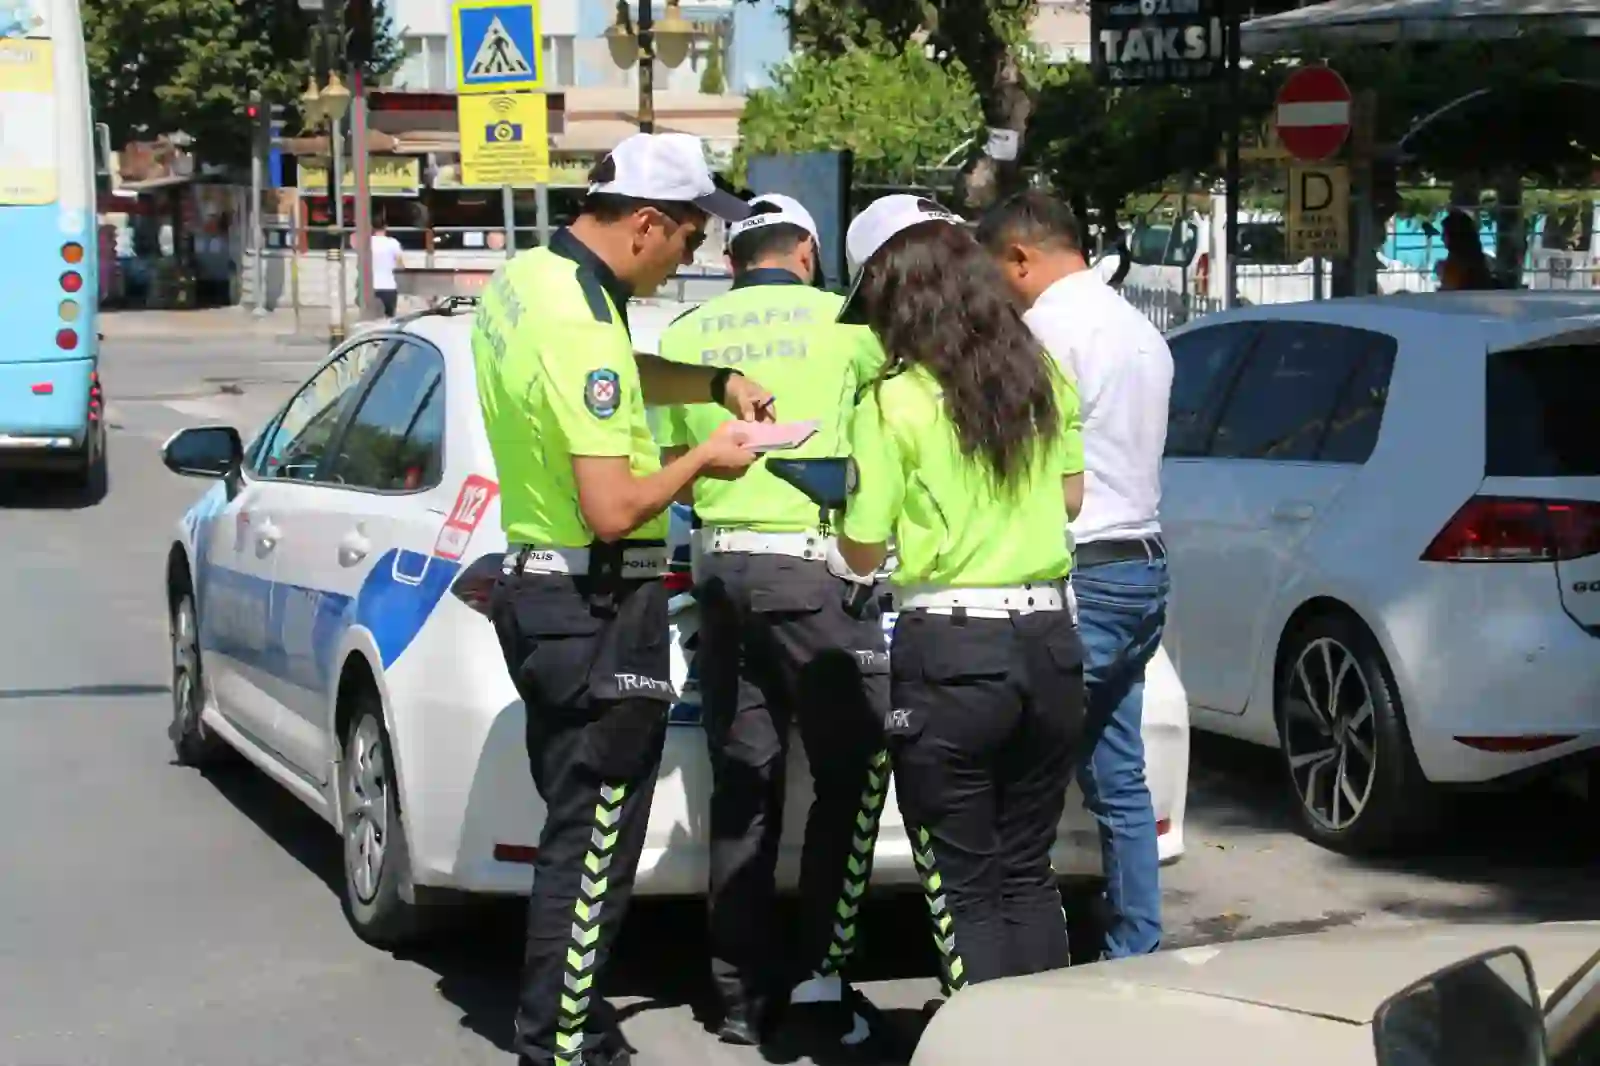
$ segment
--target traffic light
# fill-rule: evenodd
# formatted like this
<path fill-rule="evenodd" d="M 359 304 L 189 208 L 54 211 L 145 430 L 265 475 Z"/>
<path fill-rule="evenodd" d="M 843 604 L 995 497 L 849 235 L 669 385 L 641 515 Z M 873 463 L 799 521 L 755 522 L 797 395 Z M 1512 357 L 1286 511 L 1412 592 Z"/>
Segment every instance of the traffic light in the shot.
<path fill-rule="evenodd" d="M 254 123 L 259 121 L 263 113 L 260 92 L 253 89 L 249 94 L 245 112 L 247 119 Z"/>

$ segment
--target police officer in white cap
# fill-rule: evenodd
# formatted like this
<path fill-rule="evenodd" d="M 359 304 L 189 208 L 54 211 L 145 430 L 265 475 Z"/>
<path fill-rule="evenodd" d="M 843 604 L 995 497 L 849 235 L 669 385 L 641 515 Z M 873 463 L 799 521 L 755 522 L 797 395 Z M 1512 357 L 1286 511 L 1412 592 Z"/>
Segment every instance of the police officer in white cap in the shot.
<path fill-rule="evenodd" d="M 870 604 L 854 611 L 846 604 L 851 586 L 829 573 L 825 561 L 830 536 L 814 503 L 758 463 L 740 481 L 697 481 L 692 488 L 699 529 L 698 595 L 701 606 L 699 679 L 713 769 L 709 911 L 712 972 L 722 1011 L 718 1037 L 730 1044 L 757 1044 L 787 1014 L 786 1039 L 859 1042 L 870 1034 L 873 1011 L 842 979 L 856 944 L 858 920 L 889 780 L 881 730 L 888 699 L 888 662 L 880 615 Z M 803 446 L 781 452 L 785 458 L 840 457 L 857 393 L 880 372 L 882 353 L 870 330 L 835 323 L 843 299 L 820 288 L 818 228 L 809 212 L 795 199 L 773 193 L 750 200 L 751 215 L 728 228 L 733 289 L 684 315 L 665 332 L 659 349 L 663 358 L 702 367 L 746 370 L 770 390 L 785 421 L 815 421 L 819 429 Z M 774 912 L 774 878 L 782 826 L 789 740 L 797 724 L 815 786 L 800 863 L 801 913 L 785 945 Z M 667 460 L 710 439 L 732 415 L 710 403 L 671 409 L 663 433 Z"/>

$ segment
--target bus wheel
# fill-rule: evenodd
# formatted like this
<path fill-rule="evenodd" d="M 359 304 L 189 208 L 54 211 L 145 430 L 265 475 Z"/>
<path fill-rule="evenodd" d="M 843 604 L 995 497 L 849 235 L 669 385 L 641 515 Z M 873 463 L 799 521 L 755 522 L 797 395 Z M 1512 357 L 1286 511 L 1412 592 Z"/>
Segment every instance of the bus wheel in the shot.
<path fill-rule="evenodd" d="M 72 488 L 89 498 L 91 502 L 96 502 L 105 495 L 106 487 L 106 432 L 103 422 L 97 420 L 88 437 L 83 454 L 68 476 Z"/>

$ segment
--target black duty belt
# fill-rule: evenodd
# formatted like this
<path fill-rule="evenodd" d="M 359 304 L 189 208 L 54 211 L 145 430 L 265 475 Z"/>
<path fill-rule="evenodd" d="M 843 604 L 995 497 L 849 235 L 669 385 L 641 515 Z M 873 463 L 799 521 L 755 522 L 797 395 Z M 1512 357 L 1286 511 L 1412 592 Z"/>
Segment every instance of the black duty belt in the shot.
<path fill-rule="evenodd" d="M 1138 561 L 1152 562 L 1166 557 L 1165 545 L 1159 534 L 1144 538 L 1099 540 L 1075 545 L 1074 565 L 1077 570 L 1112 563 Z"/>

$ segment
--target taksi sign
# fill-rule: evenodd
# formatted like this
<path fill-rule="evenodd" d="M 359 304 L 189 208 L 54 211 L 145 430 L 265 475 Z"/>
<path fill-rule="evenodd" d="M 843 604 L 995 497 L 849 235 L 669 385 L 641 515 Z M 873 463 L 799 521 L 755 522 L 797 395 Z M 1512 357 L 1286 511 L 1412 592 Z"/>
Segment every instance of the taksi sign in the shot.
<path fill-rule="evenodd" d="M 457 90 L 459 94 L 538 90 L 544 87 L 543 54 L 538 0 L 455 0 L 453 7 Z"/>
<path fill-rule="evenodd" d="M 1221 79 L 1226 65 L 1227 0 L 1091 0 L 1091 66 L 1097 82 L 1108 85 L 1193 83 Z"/>
<path fill-rule="evenodd" d="M 1290 256 L 1338 258 L 1349 254 L 1349 170 L 1341 165 L 1307 165 L 1290 167 L 1287 227 L 1287 243 Z"/>

